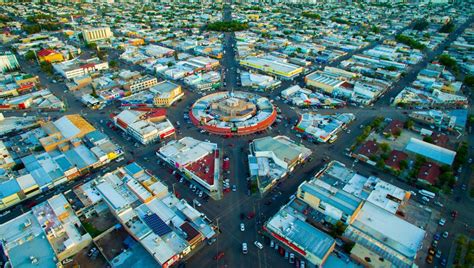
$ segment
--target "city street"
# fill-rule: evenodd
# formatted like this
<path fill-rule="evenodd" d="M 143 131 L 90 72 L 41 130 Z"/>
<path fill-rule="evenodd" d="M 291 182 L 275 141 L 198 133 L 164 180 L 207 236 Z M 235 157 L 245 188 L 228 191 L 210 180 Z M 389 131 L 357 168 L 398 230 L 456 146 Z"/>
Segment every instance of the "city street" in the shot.
<path fill-rule="evenodd" d="M 418 191 L 415 187 L 411 186 L 391 175 L 366 164 L 354 162 L 352 158 L 345 155 L 346 150 L 362 132 L 360 125 L 368 125 L 376 116 L 404 120 L 407 112 L 411 111 L 390 106 L 391 99 L 414 80 L 420 70 L 433 60 L 471 23 L 473 18 L 459 27 L 435 50 L 427 52 L 423 60 L 409 69 L 404 77 L 371 108 L 362 108 L 350 106 L 336 110 L 318 110 L 321 114 L 342 113 L 355 113 L 356 119 L 348 128 L 352 134 L 342 133 L 334 144 L 316 144 L 298 138 L 292 128 L 303 110 L 293 107 L 276 98 L 285 89 L 294 83 L 303 85 L 303 76 L 298 77 L 295 81 L 283 81 L 280 87 L 263 95 L 268 96 L 280 110 L 285 119 L 266 133 L 230 138 L 199 132 L 198 128 L 183 119 L 183 114 L 201 95 L 181 84 L 185 93 L 184 99 L 168 110 L 168 118 L 172 123 L 181 122 L 180 133 L 176 139 L 188 136 L 201 140 L 208 139 L 221 147 L 225 155 L 230 157 L 231 163 L 229 178 L 231 185 L 236 185 L 238 191 L 226 193 L 221 201 L 199 200 L 203 205 L 198 209 L 206 214 L 221 231 L 213 245 L 206 245 L 185 262 L 190 267 L 289 267 L 293 266 L 268 245 L 267 241 L 259 232 L 264 222 L 275 213 L 296 191 L 299 184 L 309 179 L 324 166 L 326 157 L 343 163 L 365 176 L 373 175 L 409 191 Z M 49 112 L 51 118 L 57 118 L 65 114 L 80 114 L 109 137 L 124 150 L 126 160 L 133 160 L 150 171 L 181 196 L 191 203 L 193 199 L 200 199 L 186 185 L 181 183 L 163 167 L 157 164 L 158 160 L 156 152 L 160 145 L 154 144 L 135 148 L 133 139 L 129 141 L 124 138 L 121 132 L 113 130 L 105 125 L 104 120 L 109 120 L 109 114 L 117 111 L 115 105 L 110 105 L 100 111 L 87 109 L 74 95 L 67 91 L 65 85 L 60 83 L 52 83 L 52 78 L 43 73 L 37 64 L 26 61 L 22 56 L 17 57 L 24 72 L 38 75 L 43 87 L 48 88 L 67 104 L 67 112 Z M 312 161 L 298 168 L 275 190 L 262 197 L 257 194 L 249 196 L 247 186 L 248 168 L 247 164 L 248 142 L 256 138 L 268 135 L 285 135 L 296 141 L 300 142 L 313 151 Z M 450 219 L 451 210 L 459 210 L 459 215 L 455 222 L 449 221 L 439 232 L 447 230 L 451 234 L 472 233 L 474 220 L 474 205 L 467 192 L 460 189 L 462 183 L 468 184 L 472 174 L 471 168 L 465 167 L 465 171 L 462 175 L 452 195 L 438 199 L 445 205 L 441 210 L 443 217 Z M 236 58 L 236 42 L 234 33 L 226 32 L 223 36 L 224 55 L 221 61 L 224 84 L 223 90 L 239 90 L 239 65 Z M 34 203 L 39 203 L 60 192 L 65 191 L 106 172 L 105 170 L 98 170 L 88 176 L 51 190 L 34 199 Z M 128 64 L 119 59 L 120 51 L 111 48 L 108 52 L 109 61 L 116 60 L 120 68 L 145 72 L 141 66 Z M 33 200 L 26 200 L 12 209 L 10 213 L 0 218 L 0 222 L 4 222 L 15 217 L 28 210 Z M 340 62 L 377 45 L 384 41 L 380 40 L 364 48 L 353 52 L 327 65 L 336 67 Z M 443 239 L 438 247 L 446 254 L 453 251 L 452 244 L 455 239 Z M 223 10 L 223 22 L 232 20 L 231 5 L 227 4 Z M 474 135 L 470 133 L 460 138 L 473 144 Z M 244 241 L 248 244 L 249 250 L 248 255 L 243 255 L 241 246 Z M 5 116 L 15 115 L 20 116 L 24 111 L 4 111 Z M 254 212 L 256 216 L 252 219 L 241 219 L 241 215 L 246 215 L 250 212 Z M 214 256 L 220 251 L 225 252 L 225 256 L 219 260 L 213 260 Z M 108 165 L 110 171 L 126 163 L 113 163 Z M 263 243 L 264 247 L 261 251 L 253 245 L 255 240 Z M 245 223 L 245 231 L 240 230 L 240 223 Z M 469 146 L 470 156 L 474 154 L 473 148 Z M 439 210 L 432 202 L 429 207 Z M 419 265 L 425 265 L 424 260 L 420 260 Z M 420 200 L 420 196 L 415 196 L 415 200 Z M 453 197 L 459 197 L 459 201 L 455 201 Z M 275 201 L 268 203 L 274 197 Z"/>

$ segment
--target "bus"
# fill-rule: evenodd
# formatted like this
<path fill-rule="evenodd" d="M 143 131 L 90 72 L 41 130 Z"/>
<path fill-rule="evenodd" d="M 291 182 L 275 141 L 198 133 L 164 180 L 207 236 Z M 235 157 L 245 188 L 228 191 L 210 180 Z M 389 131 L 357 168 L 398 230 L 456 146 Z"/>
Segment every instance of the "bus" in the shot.
<path fill-rule="evenodd" d="M 433 198 L 431 199 L 435 198 L 436 194 L 432 192 L 425 190 L 419 190 L 419 192 L 420 194 L 429 198 Z"/>

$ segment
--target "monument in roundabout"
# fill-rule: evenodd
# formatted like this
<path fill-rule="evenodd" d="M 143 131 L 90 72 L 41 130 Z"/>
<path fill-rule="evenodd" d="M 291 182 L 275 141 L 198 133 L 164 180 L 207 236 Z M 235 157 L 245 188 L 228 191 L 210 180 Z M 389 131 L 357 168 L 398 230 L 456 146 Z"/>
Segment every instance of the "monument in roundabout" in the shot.
<path fill-rule="evenodd" d="M 189 112 L 189 116 L 193 124 L 202 129 L 210 133 L 229 137 L 252 134 L 266 129 L 273 124 L 277 117 L 277 111 L 275 106 L 271 103 L 269 99 L 254 93 L 239 91 L 223 91 L 204 96 L 196 101 L 191 108 Z"/>

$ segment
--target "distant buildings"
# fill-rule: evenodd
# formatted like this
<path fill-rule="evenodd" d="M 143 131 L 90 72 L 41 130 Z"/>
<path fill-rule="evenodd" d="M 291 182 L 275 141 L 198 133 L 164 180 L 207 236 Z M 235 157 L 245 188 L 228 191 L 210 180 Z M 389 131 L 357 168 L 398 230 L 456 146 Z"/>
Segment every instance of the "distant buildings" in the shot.
<path fill-rule="evenodd" d="M 252 68 L 269 74 L 278 76 L 284 79 L 292 79 L 299 75 L 303 72 L 303 67 L 289 63 L 285 59 L 274 57 L 269 56 L 265 57 L 257 57 L 251 56 L 241 60 L 240 63 L 242 66 Z"/>
<path fill-rule="evenodd" d="M 83 29 L 82 32 L 83 37 L 86 43 L 90 43 L 103 40 L 109 39 L 113 37 L 113 33 L 111 32 L 110 27 L 98 27 L 100 28 L 95 28 Z"/>
<path fill-rule="evenodd" d="M 41 50 L 36 53 L 38 58 L 40 62 L 46 62 L 51 63 L 64 61 L 64 58 L 62 54 L 54 50 L 50 49 L 45 49 Z"/>
<path fill-rule="evenodd" d="M 0 54 L 0 69 L 2 73 L 13 70 L 18 69 L 20 66 L 14 54 L 10 52 L 5 52 Z"/>
<path fill-rule="evenodd" d="M 107 61 L 102 62 L 97 58 L 92 58 L 87 60 L 83 60 L 75 59 L 58 63 L 53 64 L 54 70 L 65 78 L 70 79 L 87 74 L 96 72 L 110 68 Z"/>

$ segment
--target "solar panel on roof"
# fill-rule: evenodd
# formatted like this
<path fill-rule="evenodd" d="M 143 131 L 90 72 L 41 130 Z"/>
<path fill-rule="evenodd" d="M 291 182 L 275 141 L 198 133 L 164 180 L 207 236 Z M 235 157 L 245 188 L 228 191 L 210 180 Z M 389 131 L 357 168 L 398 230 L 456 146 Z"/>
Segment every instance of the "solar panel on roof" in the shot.
<path fill-rule="evenodd" d="M 147 225 L 151 228 L 153 232 L 159 236 L 162 236 L 172 231 L 170 227 L 160 218 L 155 214 L 150 214 L 152 215 L 145 215 L 144 220 Z"/>

